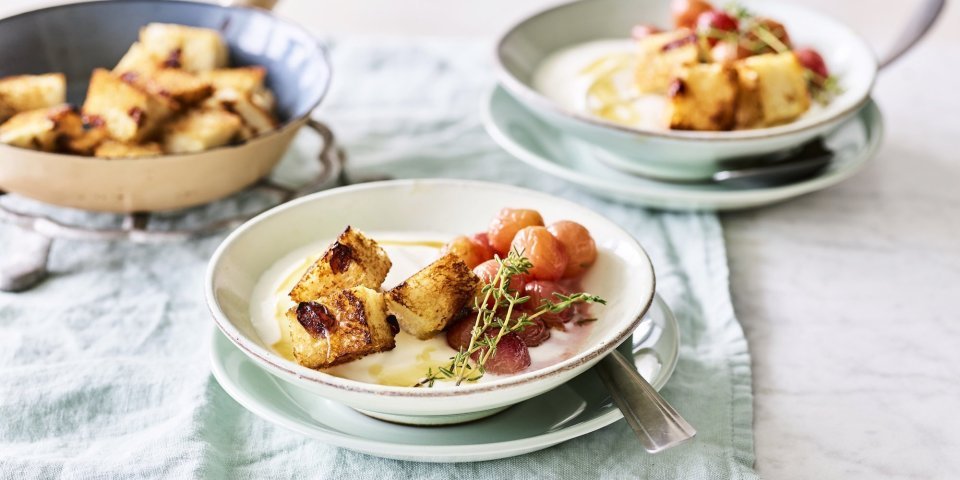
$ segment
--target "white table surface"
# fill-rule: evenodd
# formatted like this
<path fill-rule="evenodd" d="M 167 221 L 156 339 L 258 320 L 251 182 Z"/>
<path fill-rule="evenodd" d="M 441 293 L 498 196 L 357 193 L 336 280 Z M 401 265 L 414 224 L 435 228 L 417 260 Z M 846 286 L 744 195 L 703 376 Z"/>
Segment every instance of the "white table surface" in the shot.
<path fill-rule="evenodd" d="M 960 78 L 960 8 L 954 1 L 933 31 L 912 53 L 882 74 L 874 94 L 886 118 L 887 137 L 876 160 L 860 175 L 839 186 L 786 204 L 724 216 L 735 307 L 749 339 L 754 366 L 756 466 L 763 477 L 780 479 L 859 478 L 960 478 Z M 489 0 L 468 2 L 443 0 L 282 0 L 277 11 L 320 33 L 492 37 L 514 20 L 551 2 L 543 0 Z M 881 51 L 895 38 L 915 2 L 802 0 L 849 23 Z M 0 17 L 56 2 L 29 0 L 0 1 Z"/>

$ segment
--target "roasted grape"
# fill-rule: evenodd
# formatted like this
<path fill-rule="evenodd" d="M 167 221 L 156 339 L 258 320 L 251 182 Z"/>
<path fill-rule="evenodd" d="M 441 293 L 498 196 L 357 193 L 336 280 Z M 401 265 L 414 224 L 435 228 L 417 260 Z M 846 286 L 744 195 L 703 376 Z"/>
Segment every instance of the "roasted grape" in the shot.
<path fill-rule="evenodd" d="M 531 324 L 524 327 L 520 330 L 516 332 L 517 334 L 527 347 L 535 347 L 547 341 L 550 337 L 550 327 L 540 318 L 531 320 Z"/>
<path fill-rule="evenodd" d="M 472 331 L 476 323 L 477 319 L 475 315 L 467 315 L 446 329 L 446 339 L 449 346 L 455 350 L 466 349 L 468 348 L 472 335 Z"/>
<path fill-rule="evenodd" d="M 714 10 L 714 7 L 708 2 L 701 0 L 674 0 L 671 4 L 671 10 L 675 28 L 685 28 L 694 29 L 697 23 L 697 20 L 702 13 Z"/>
<path fill-rule="evenodd" d="M 567 267 L 568 260 L 567 255 L 562 244 L 547 228 L 540 226 L 524 228 L 517 233 L 511 245 L 512 248 L 519 252 L 531 262 L 532 266 L 529 271 L 530 277 L 540 280 L 556 280 L 562 277 Z"/>
<path fill-rule="evenodd" d="M 492 257 L 492 253 L 489 249 L 488 245 L 482 244 L 472 239 L 465 236 L 457 236 L 445 245 L 441 250 L 441 255 L 448 253 L 452 253 L 462 260 L 471 270 L 488 259 Z"/>
<path fill-rule="evenodd" d="M 485 372 L 496 374 L 509 374 L 516 373 L 525 369 L 531 365 L 531 360 L 528 348 L 518 335 L 514 333 L 506 333 L 496 345 L 496 349 L 484 365 Z M 487 348 L 481 348 L 471 356 L 475 362 L 479 359 L 480 355 L 485 354 Z"/>
<path fill-rule="evenodd" d="M 532 314 L 546 301 L 556 302 L 560 301 L 556 294 L 566 295 L 570 293 L 567 289 L 557 282 L 547 281 L 532 281 L 527 283 L 524 289 L 524 295 L 531 297 L 524 305 L 527 311 Z M 540 317 L 550 326 L 557 327 L 561 327 L 563 323 L 569 322 L 573 317 L 575 312 L 575 308 L 570 308 L 558 314 L 546 313 Z"/>
<path fill-rule="evenodd" d="M 829 71 L 823 58 L 817 51 L 811 48 L 800 48 L 793 51 L 801 65 L 815 74 L 817 78 L 815 79 L 820 83 L 828 77 L 829 77 Z"/>
<path fill-rule="evenodd" d="M 544 224 L 542 217 L 537 211 L 528 209 L 521 209 L 503 208 L 492 221 L 487 232 L 490 245 L 500 256 L 505 258 L 509 251 L 511 244 L 517 232 L 526 227 L 533 226 L 543 226 Z"/>
<path fill-rule="evenodd" d="M 561 243 L 566 254 L 568 261 L 563 274 L 563 278 L 574 278 L 582 275 L 595 263 L 597 256 L 597 250 L 595 242 L 587 229 L 578 223 L 571 221 L 558 221 L 551 225 L 548 229 L 553 236 Z"/>
<path fill-rule="evenodd" d="M 721 37 L 725 37 L 731 34 L 735 36 L 739 29 L 739 24 L 738 20 L 729 14 L 721 10 L 712 10 L 700 14 L 697 19 L 697 30 L 699 34 L 705 36 L 710 46 L 714 46 L 720 41 Z"/>
<path fill-rule="evenodd" d="M 497 260 L 488 260 L 474 268 L 474 272 L 479 278 L 482 285 L 490 283 L 496 276 L 500 266 Z M 508 282 L 507 289 L 512 292 L 522 292 L 525 284 L 529 280 L 528 275 L 513 275 Z"/>

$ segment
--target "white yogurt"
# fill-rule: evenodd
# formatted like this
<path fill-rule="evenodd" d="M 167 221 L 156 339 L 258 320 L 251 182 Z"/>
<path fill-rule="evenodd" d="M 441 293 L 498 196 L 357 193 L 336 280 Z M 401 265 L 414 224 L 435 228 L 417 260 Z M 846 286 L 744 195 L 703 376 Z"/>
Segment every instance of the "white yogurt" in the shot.
<path fill-rule="evenodd" d="M 635 42 L 628 39 L 590 41 L 560 50 L 546 57 L 534 72 L 532 82 L 533 88 L 565 109 L 590 114 L 625 125 L 643 128 L 666 129 L 664 121 L 667 104 L 666 98 L 661 95 L 637 93 L 633 81 L 636 50 Z"/>

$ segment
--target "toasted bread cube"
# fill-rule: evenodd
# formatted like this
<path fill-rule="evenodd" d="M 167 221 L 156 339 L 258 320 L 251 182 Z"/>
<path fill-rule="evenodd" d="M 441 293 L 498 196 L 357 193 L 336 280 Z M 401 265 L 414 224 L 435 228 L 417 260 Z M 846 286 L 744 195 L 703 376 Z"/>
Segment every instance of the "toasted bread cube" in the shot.
<path fill-rule="evenodd" d="M 140 43 L 153 55 L 160 59 L 164 66 L 174 68 L 181 68 L 190 72 L 199 72 L 226 67 L 228 60 L 228 48 L 220 33 L 215 30 L 174 24 L 152 23 L 141 28 L 139 36 Z"/>
<path fill-rule="evenodd" d="M 149 50 L 140 42 L 134 42 L 117 64 L 111 72 L 119 76 L 131 72 L 141 74 L 149 74 L 163 67 L 164 60 Z"/>
<path fill-rule="evenodd" d="M 739 61 L 735 65 L 739 75 L 739 86 L 741 93 L 738 110 L 744 110 L 737 114 L 737 127 L 748 128 L 776 125 L 794 120 L 809 109 L 811 101 L 804 69 L 792 51 L 778 54 L 767 54 L 752 56 Z"/>
<path fill-rule="evenodd" d="M 738 61 L 735 65 L 738 73 L 738 94 L 735 118 L 735 128 L 741 129 L 758 128 L 764 126 L 764 115 L 761 97 L 759 87 L 759 76 L 757 72 L 751 69 L 743 67 Z"/>
<path fill-rule="evenodd" d="M 374 289 L 379 289 L 392 265 L 385 251 L 373 240 L 367 237 L 359 231 L 348 226 L 338 237 L 336 241 L 327 249 L 323 256 L 312 265 L 290 292 L 291 299 L 296 302 L 309 302 L 337 291 L 358 286 L 363 286 Z"/>
<path fill-rule="evenodd" d="M 669 128 L 681 130 L 729 130 L 734 126 L 738 87 L 736 70 L 724 64 L 698 64 L 685 68 L 675 80 L 668 93 L 669 101 L 668 109 Z"/>
<path fill-rule="evenodd" d="M 102 122 L 113 139 L 123 142 L 136 143 L 149 138 L 158 132 L 164 121 L 171 116 L 177 105 L 169 99 L 148 92 L 129 84 L 104 69 L 98 69 L 93 72 L 85 102 L 82 109 L 85 116 L 95 119 L 95 123 Z"/>
<path fill-rule="evenodd" d="M 219 90 L 201 105 L 206 108 L 219 108 L 237 114 L 242 119 L 250 138 L 274 130 L 278 125 L 276 119 L 269 113 L 255 104 L 248 95 L 243 95 L 233 90 Z"/>
<path fill-rule="evenodd" d="M 223 110 L 198 109 L 188 112 L 183 116 L 171 122 L 165 127 L 163 139 L 164 150 L 168 153 L 194 153 L 229 144 L 237 137 L 242 124 L 238 116 Z"/>
<path fill-rule="evenodd" d="M 13 76 L 0 79 L 0 122 L 7 120 L 16 113 L 58 106 L 66 102 L 66 82 L 65 77 L 61 72 L 41 75 L 25 75 Z"/>
<path fill-rule="evenodd" d="M 62 105 L 51 108 L 42 108 L 19 113 L 0 125 L 0 142 L 20 147 L 50 152 L 67 151 L 70 139 L 80 136 L 84 131 L 82 120 L 79 114 L 69 105 Z"/>
<path fill-rule="evenodd" d="M 395 320 L 388 318 L 383 293 L 362 286 L 340 291 L 312 302 L 303 302 L 286 313 L 286 325 L 294 357 L 299 364 L 310 368 L 324 368 L 348 362 L 370 354 L 390 350 L 395 347 Z"/>
<path fill-rule="evenodd" d="M 139 144 L 132 144 L 124 143 L 113 140 L 106 140 L 97 147 L 94 152 L 94 156 L 98 157 L 111 159 L 130 158 L 137 158 L 159 156 L 164 153 L 159 143 L 154 142 Z"/>
<path fill-rule="evenodd" d="M 640 93 L 654 93 L 661 94 L 666 93 L 673 79 L 680 75 L 681 69 L 698 63 L 700 54 L 696 35 L 688 29 L 682 28 L 674 31 L 650 35 L 638 41 L 638 53 L 635 74 L 636 85 Z"/>
<path fill-rule="evenodd" d="M 254 105 L 269 115 L 275 109 L 275 99 L 272 93 L 265 85 L 266 69 L 260 66 L 248 66 L 239 68 L 219 69 L 201 73 L 200 77 L 204 80 L 210 82 L 216 91 L 216 95 L 225 100 L 233 100 L 239 97 L 248 99 Z"/>
<path fill-rule="evenodd" d="M 247 67 L 217 69 L 199 73 L 200 78 L 212 84 L 216 90 L 233 90 L 239 93 L 246 94 L 253 93 L 264 88 L 264 83 L 266 75 L 266 68 L 259 66 L 245 66 Z"/>
<path fill-rule="evenodd" d="M 112 73 L 118 76 L 123 80 L 151 93 L 156 95 L 169 97 L 181 104 L 188 105 L 199 103 L 208 97 L 213 93 L 213 87 L 210 82 L 182 69 L 165 67 L 162 61 L 156 57 L 139 42 L 135 42 L 113 70 Z"/>
<path fill-rule="evenodd" d="M 420 339 L 429 339 L 443 330 L 458 317 L 464 307 L 468 306 L 480 285 L 480 280 L 462 260 L 452 253 L 448 253 L 404 281 L 386 293 L 388 309 L 397 319 L 401 329 Z"/>
<path fill-rule="evenodd" d="M 87 126 L 81 131 L 71 135 L 66 146 L 67 150 L 72 153 L 89 156 L 94 154 L 97 149 L 106 141 L 109 141 L 109 133 L 104 126 Z"/>

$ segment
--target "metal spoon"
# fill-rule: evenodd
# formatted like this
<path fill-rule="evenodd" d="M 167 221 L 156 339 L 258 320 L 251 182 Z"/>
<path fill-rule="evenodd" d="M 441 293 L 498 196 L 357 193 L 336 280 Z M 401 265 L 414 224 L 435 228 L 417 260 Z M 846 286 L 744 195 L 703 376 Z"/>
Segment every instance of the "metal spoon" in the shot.
<path fill-rule="evenodd" d="M 603 358 L 597 366 L 597 372 L 610 393 L 614 402 L 621 411 L 628 423 L 637 435 L 644 449 L 650 453 L 656 453 L 687 441 L 696 435 L 696 431 L 637 371 L 633 364 L 617 350 L 613 350 L 610 354 Z"/>
<path fill-rule="evenodd" d="M 731 167 L 736 164 L 745 165 L 741 168 L 730 168 L 714 173 L 708 182 L 740 188 L 755 188 L 768 187 L 787 184 L 817 175 L 830 164 L 834 157 L 834 153 L 826 147 L 821 139 L 817 139 L 801 146 L 781 160 L 757 165 L 757 158 L 747 159 L 741 159 L 727 162 Z"/>

